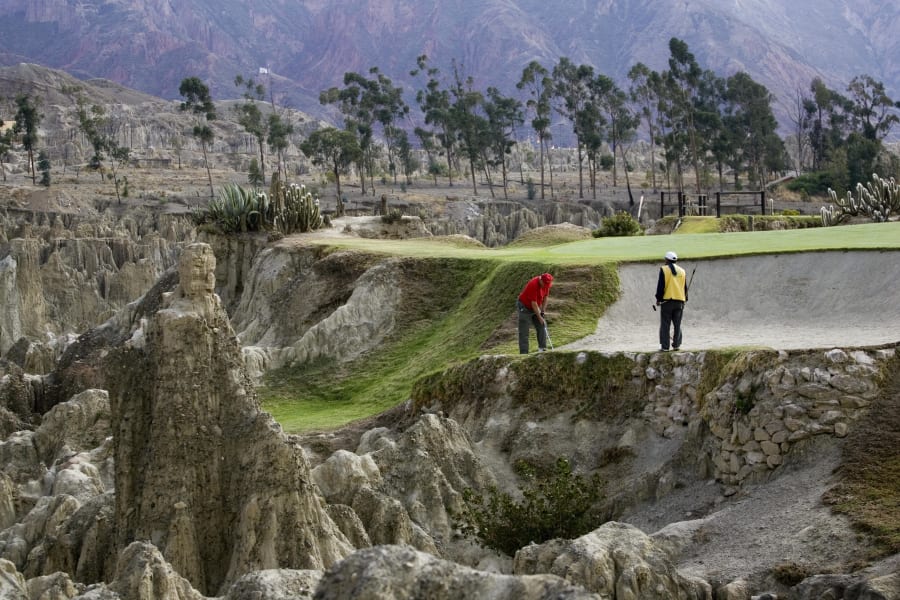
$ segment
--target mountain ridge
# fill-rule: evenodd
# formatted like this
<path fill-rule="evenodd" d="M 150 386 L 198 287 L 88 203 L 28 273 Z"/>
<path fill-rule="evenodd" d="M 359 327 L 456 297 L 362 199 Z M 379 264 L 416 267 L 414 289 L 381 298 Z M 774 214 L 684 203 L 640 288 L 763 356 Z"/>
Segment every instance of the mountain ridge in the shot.
<path fill-rule="evenodd" d="M 670 37 L 683 38 L 702 66 L 724 77 L 742 69 L 770 89 L 785 113 L 798 89 L 806 90 L 814 76 L 842 94 L 852 77 L 866 73 L 883 82 L 892 98 L 900 94 L 900 38 L 891 33 L 900 30 L 900 6 L 891 0 L 801 0 L 785 5 L 776 1 L 640 0 L 629 2 L 598 0 L 557 5 L 536 0 L 425 0 L 333 0 L 259 0 L 251 5 L 237 0 L 87 0 L 74 5 L 58 2 L 31 3 L 26 0 L 0 0 L 0 64 L 30 61 L 68 72 L 80 78 L 101 77 L 162 98 L 175 99 L 182 78 L 195 74 L 208 82 L 215 98 L 232 98 L 240 95 L 232 80 L 238 74 L 255 76 L 261 67 L 270 70 L 265 82 L 285 105 L 319 115 L 326 114 L 318 102 L 319 91 L 340 84 L 345 71 L 366 72 L 374 65 L 408 92 L 408 102 L 422 83 L 409 75 L 417 56 L 424 54 L 446 75 L 454 62 L 481 87 L 492 85 L 511 95 L 526 63 L 536 59 L 550 69 L 561 56 L 589 64 L 627 88 L 626 71 L 639 61 L 656 70 L 665 70 Z"/>

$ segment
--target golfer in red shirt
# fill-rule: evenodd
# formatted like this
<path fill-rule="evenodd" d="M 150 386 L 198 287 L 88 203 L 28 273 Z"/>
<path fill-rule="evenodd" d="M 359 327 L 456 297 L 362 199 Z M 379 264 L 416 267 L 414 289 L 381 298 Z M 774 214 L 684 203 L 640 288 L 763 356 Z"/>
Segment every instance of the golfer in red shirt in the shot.
<path fill-rule="evenodd" d="M 532 324 L 536 331 L 539 351 L 546 351 L 547 339 L 546 323 L 544 319 L 547 298 L 552 286 L 553 276 L 547 272 L 530 279 L 518 297 L 516 305 L 518 318 L 518 342 L 520 354 L 525 354 L 529 353 L 529 329 Z"/>

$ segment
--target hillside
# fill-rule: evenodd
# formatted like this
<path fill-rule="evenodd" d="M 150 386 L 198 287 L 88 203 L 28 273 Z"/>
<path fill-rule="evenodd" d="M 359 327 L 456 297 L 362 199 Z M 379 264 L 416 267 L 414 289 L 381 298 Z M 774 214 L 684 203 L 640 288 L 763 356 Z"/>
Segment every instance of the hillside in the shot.
<path fill-rule="evenodd" d="M 603 0 L 575 3 L 549 3 L 533 0 L 447 1 L 368 0 L 327 2 L 262 0 L 251 3 L 234 0 L 167 1 L 89 0 L 75 4 L 0 0 L 0 64 L 31 62 L 62 69 L 80 78 L 104 78 L 167 99 L 176 99 L 179 82 L 186 76 L 197 75 L 210 82 L 215 98 L 235 97 L 234 75 L 255 75 L 261 66 L 270 69 L 267 83 L 285 105 L 322 117 L 318 92 L 340 83 L 345 71 L 365 72 L 373 65 L 411 92 L 422 85 L 409 77 L 417 56 L 426 54 L 447 73 L 453 60 L 481 86 L 493 85 L 511 94 L 524 66 L 533 59 L 552 66 L 562 55 L 589 64 L 623 83 L 629 67 L 640 61 L 657 70 L 666 68 L 668 38 L 684 39 L 703 66 L 726 76 L 743 69 L 774 93 L 783 120 L 799 86 L 804 89 L 815 75 L 842 91 L 854 75 L 868 74 L 885 83 L 890 96 L 900 96 L 900 43 L 894 34 L 900 27 L 900 5 L 893 1 L 803 0 L 786 4 L 775 0 L 740 2 L 642 0 L 628 3 Z"/>

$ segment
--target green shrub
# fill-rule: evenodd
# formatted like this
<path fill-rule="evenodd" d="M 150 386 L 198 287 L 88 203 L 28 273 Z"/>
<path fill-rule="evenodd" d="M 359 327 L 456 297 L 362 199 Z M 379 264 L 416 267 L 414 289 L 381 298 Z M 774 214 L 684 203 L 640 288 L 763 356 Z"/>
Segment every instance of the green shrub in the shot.
<path fill-rule="evenodd" d="M 403 213 L 400 209 L 392 208 L 385 214 L 381 216 L 381 220 L 383 223 L 390 224 L 401 222 L 403 218 Z"/>
<path fill-rule="evenodd" d="M 789 182 L 785 185 L 786 189 L 808 196 L 824 196 L 833 184 L 830 174 L 826 172 L 816 172 L 801 175 Z"/>
<path fill-rule="evenodd" d="M 641 235 L 643 232 L 639 222 L 633 218 L 630 214 L 624 211 L 620 211 L 613 216 L 602 220 L 600 228 L 592 232 L 593 237 L 597 238 L 606 237 L 621 237 Z"/>
<path fill-rule="evenodd" d="M 536 187 L 533 180 L 529 178 L 526 184 L 526 192 L 528 200 L 534 200 L 536 196 Z"/>
<path fill-rule="evenodd" d="M 509 495 L 491 486 L 484 497 L 467 488 L 463 493 L 462 513 L 453 517 L 463 534 L 478 539 L 481 544 L 511 556 L 519 549 L 530 543 L 541 543 L 554 538 L 574 539 L 600 526 L 602 519 L 595 507 L 602 496 L 602 485 L 597 475 L 589 479 L 573 474 L 568 460 L 560 457 L 556 462 L 554 473 L 549 478 L 537 479 L 527 466 L 521 469 L 531 481 L 531 485 L 522 491 L 522 501 L 518 502 Z"/>
<path fill-rule="evenodd" d="M 48 154 L 45 150 L 41 150 L 38 155 L 38 162 L 37 166 L 41 174 L 40 184 L 49 187 L 51 183 L 51 176 L 50 174 L 51 166 Z"/>
<path fill-rule="evenodd" d="M 248 181 L 252 186 L 256 187 L 263 185 L 264 181 L 258 160 L 256 158 L 252 158 L 249 165 L 248 176 Z"/>

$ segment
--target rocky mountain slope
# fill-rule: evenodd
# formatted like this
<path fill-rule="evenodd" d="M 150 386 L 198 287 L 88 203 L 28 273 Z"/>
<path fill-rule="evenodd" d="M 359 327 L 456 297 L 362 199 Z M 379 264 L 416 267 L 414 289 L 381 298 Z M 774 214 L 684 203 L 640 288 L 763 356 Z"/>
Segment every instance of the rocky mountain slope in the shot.
<path fill-rule="evenodd" d="M 286 105 L 315 114 L 319 114 L 318 92 L 338 84 L 346 71 L 366 72 L 373 65 L 410 91 L 422 86 L 408 75 L 419 55 L 426 54 L 447 72 L 453 59 L 481 86 L 493 85 L 510 94 L 525 65 L 533 59 L 552 66 L 561 55 L 588 64 L 624 83 L 628 68 L 639 61 L 659 70 L 666 68 L 667 42 L 672 36 L 685 40 L 702 65 L 726 76 L 742 69 L 769 88 L 780 102 L 790 104 L 798 87 L 806 88 L 813 76 L 821 76 L 831 87 L 842 90 L 853 76 L 866 73 L 884 82 L 893 98 L 900 94 L 900 44 L 894 34 L 900 27 L 900 7 L 892 0 L 805 0 L 787 3 L 770 0 L 753 2 L 702 0 L 672 2 L 657 0 L 550 3 L 535 0 L 445 1 L 370 0 L 329 2 L 262 0 L 250 3 L 237 0 L 87 0 L 77 3 L 0 0 L 0 64 L 34 62 L 67 71 L 81 78 L 102 77 L 166 99 L 176 98 L 180 80 L 194 74 L 212 83 L 214 97 L 237 97 L 233 82 L 235 74 L 256 75 L 260 67 L 269 68 L 267 82 Z"/>

